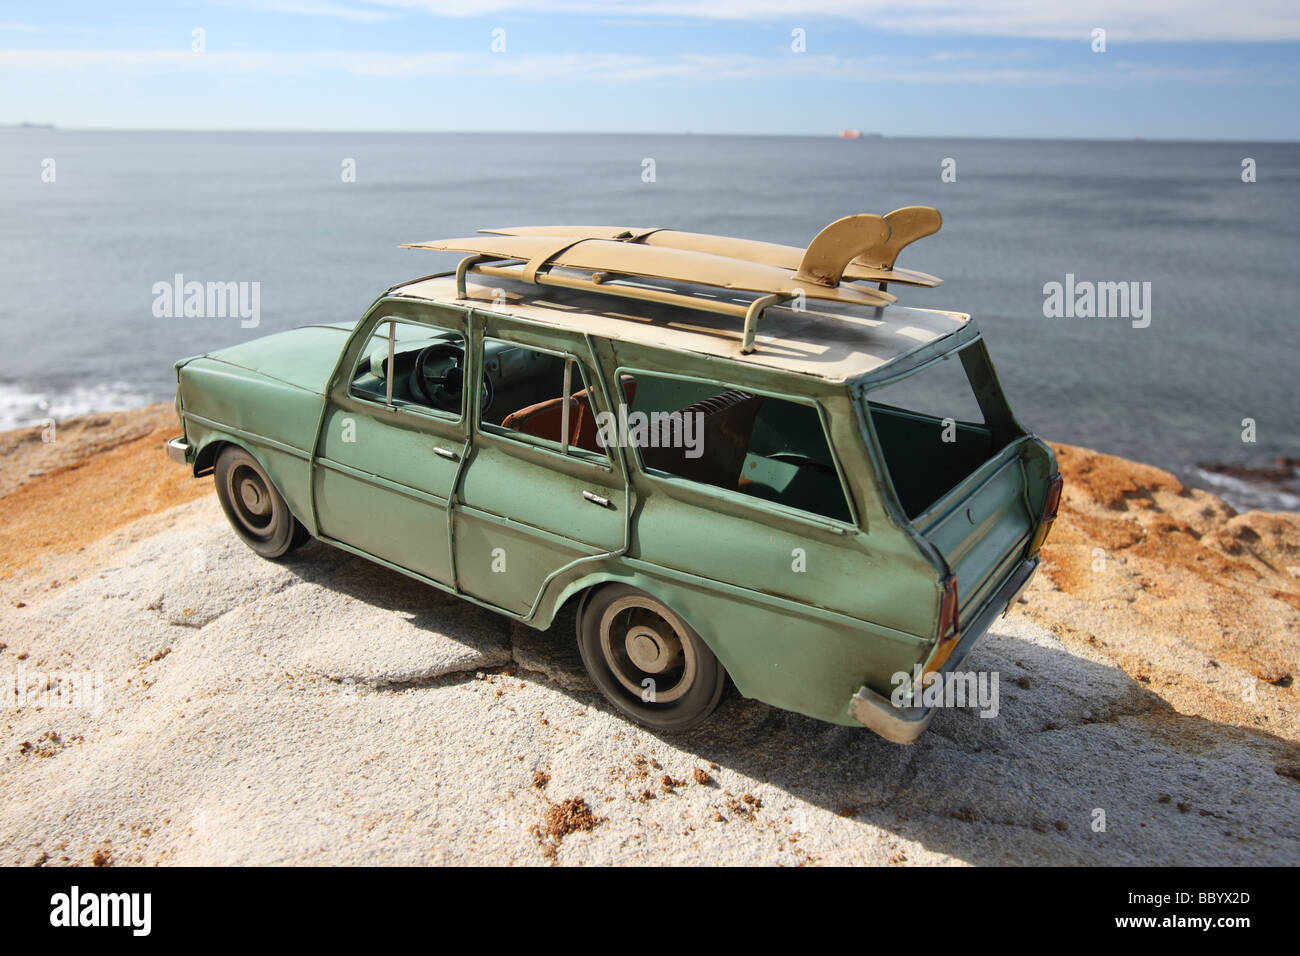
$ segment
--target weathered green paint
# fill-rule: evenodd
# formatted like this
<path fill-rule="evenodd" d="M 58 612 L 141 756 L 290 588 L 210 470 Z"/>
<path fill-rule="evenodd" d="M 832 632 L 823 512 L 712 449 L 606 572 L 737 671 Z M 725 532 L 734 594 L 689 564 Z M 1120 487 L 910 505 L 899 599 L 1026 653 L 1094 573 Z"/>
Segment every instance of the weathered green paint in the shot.
<path fill-rule="evenodd" d="M 746 696 L 823 719 L 853 725 L 848 701 L 863 684 L 887 696 L 892 674 L 926 661 L 935 645 L 943 578 L 957 570 L 965 622 L 1024 558 L 1025 545 L 1037 526 L 1054 464 L 1046 445 L 1024 433 L 941 502 L 949 510 L 908 521 L 898 507 L 870 416 L 862 412 L 862 390 L 972 344 L 976 389 L 1001 394 L 973 321 L 856 379 L 838 381 L 729 357 L 595 335 L 482 309 L 481 302 L 426 301 L 390 289 L 356 326 L 318 326 L 282 333 L 178 363 L 178 410 L 198 462 L 210 461 L 213 445 L 233 441 L 257 457 L 298 518 L 319 538 L 536 627 L 548 628 L 561 605 L 603 582 L 619 581 L 640 587 L 667 603 L 700 633 Z M 485 335 L 575 357 L 591 382 L 595 410 L 613 411 L 620 369 L 688 377 L 813 405 L 825 426 L 852 514 L 850 522 L 821 518 L 717 488 L 670 480 L 645 473 L 631 450 L 611 447 L 606 460 L 582 459 L 478 429 L 478 389 L 466 389 L 471 407 L 444 418 L 358 399 L 349 393 L 350 372 L 376 324 L 391 316 L 460 332 L 469 344 L 467 381 L 481 377 Z M 796 549 L 802 549 L 806 573 L 791 573 Z M 980 511 L 980 528 L 963 517 L 968 506 Z M 504 549 L 505 568 L 493 570 L 497 549 Z M 586 500 L 584 490 L 609 501 L 607 507 Z"/>

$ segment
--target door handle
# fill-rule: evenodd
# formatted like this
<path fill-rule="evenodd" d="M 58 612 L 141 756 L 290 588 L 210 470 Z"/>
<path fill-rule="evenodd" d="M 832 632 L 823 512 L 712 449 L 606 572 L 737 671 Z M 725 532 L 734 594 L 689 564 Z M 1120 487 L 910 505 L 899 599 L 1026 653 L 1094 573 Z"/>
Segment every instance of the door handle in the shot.
<path fill-rule="evenodd" d="M 587 501 L 602 507 L 611 507 L 611 503 L 608 498 L 598 495 L 590 491 L 584 490 L 582 493 L 583 498 Z"/>
<path fill-rule="evenodd" d="M 435 454 L 451 461 L 459 461 L 457 454 L 453 451 L 444 447 L 439 446 L 435 446 L 433 450 Z"/>

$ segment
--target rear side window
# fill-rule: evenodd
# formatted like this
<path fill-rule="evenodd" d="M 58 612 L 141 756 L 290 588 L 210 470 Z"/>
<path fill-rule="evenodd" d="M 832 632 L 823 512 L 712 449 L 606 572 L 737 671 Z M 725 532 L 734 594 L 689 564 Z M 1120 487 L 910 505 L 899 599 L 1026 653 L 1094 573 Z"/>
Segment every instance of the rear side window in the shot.
<path fill-rule="evenodd" d="M 596 410 L 592 400 L 591 378 L 583 363 L 570 356 L 533 348 L 488 336 L 483 343 L 483 365 L 490 387 L 484 397 L 480 426 L 484 431 L 560 451 L 570 456 L 604 462 L 607 456 L 597 440 Z"/>
<path fill-rule="evenodd" d="M 635 449 L 646 472 L 711 486 L 776 503 L 814 515 L 849 522 L 851 514 L 819 414 L 814 406 L 703 382 L 637 372 L 624 372 L 620 378 L 627 414 L 602 420 L 599 438 L 602 444 L 619 443 Z"/>

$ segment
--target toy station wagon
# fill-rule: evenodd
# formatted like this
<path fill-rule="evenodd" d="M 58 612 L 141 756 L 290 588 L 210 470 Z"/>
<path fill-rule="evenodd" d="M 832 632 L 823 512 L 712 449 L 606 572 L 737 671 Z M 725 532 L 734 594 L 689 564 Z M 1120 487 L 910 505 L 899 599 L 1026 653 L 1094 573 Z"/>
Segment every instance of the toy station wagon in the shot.
<path fill-rule="evenodd" d="M 661 229 L 569 226 L 514 228 L 412 246 L 467 254 L 456 269 L 389 288 L 358 323 L 311 325 L 177 362 L 177 407 L 185 433 L 168 444 L 172 458 L 214 478 L 220 502 L 237 535 L 266 558 L 279 558 L 312 536 L 542 630 L 573 605 L 581 654 L 591 678 L 618 711 L 655 730 L 684 730 L 713 712 L 730 678 L 742 695 L 827 721 L 868 727 L 894 742 L 913 742 L 934 714 L 911 690 L 957 669 L 981 635 L 1028 584 L 1062 490 L 1051 450 L 1021 426 L 1008 407 L 976 323 L 967 315 L 897 306 L 889 287 L 938 285 L 935 277 L 894 267 L 900 249 L 942 225 L 937 210 L 911 206 L 885 215 L 851 215 L 824 228 L 806 248 Z"/>

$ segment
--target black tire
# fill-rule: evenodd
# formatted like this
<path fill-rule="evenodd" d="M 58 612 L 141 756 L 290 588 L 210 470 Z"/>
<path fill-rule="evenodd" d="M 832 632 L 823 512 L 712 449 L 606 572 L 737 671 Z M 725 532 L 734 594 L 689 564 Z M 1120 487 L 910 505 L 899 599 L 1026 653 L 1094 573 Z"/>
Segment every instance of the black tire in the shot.
<path fill-rule="evenodd" d="M 725 669 L 692 627 L 660 600 L 628 585 L 615 584 L 602 586 L 584 601 L 577 622 L 578 645 L 586 670 L 603 694 L 620 712 L 643 726 L 660 731 L 683 731 L 699 725 L 714 711 L 723 696 L 727 678 Z"/>
<path fill-rule="evenodd" d="M 262 557 L 275 560 L 282 557 L 305 542 L 310 537 L 305 527 L 294 518 L 286 503 L 260 465 L 248 452 L 238 446 L 228 445 L 219 453 L 214 470 L 214 479 L 220 503 L 234 531 L 248 546 Z"/>

